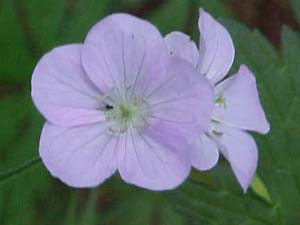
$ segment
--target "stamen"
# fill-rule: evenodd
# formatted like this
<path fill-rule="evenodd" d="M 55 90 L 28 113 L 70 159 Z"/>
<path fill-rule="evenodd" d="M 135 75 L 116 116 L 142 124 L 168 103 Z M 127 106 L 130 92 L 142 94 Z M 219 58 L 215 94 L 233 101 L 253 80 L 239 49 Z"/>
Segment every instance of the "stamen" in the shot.
<path fill-rule="evenodd" d="M 223 136 L 223 132 L 218 131 L 214 130 L 213 131 L 212 130 L 213 134 L 220 137 Z"/>
<path fill-rule="evenodd" d="M 106 103 L 105 108 L 107 111 L 115 109 L 114 108 L 114 107 L 108 104 L 107 105 Z"/>
<path fill-rule="evenodd" d="M 224 133 L 223 130 L 222 125 L 216 120 L 212 119 L 211 123 L 210 124 L 210 129 L 211 133 L 217 137 L 222 137 Z"/>
<path fill-rule="evenodd" d="M 222 107 L 226 108 L 226 100 L 221 92 L 218 92 L 215 100 L 216 105 L 220 106 L 224 106 Z"/>

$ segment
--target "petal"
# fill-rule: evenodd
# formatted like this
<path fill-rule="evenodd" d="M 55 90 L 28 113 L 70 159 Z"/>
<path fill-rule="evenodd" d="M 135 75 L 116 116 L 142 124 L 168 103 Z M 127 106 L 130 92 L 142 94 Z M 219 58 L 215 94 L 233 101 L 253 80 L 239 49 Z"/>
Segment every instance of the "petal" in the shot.
<path fill-rule="evenodd" d="M 189 36 L 181 32 L 172 32 L 167 35 L 166 35 L 164 39 L 172 55 L 177 56 L 188 61 L 189 62 L 195 67 L 196 67 L 199 59 L 199 52 L 195 43 L 191 40 Z"/>
<path fill-rule="evenodd" d="M 173 130 L 169 130 L 167 126 L 161 125 L 151 126 L 147 127 L 145 131 L 134 130 L 130 130 L 123 142 L 125 147 L 120 157 L 119 164 L 119 170 L 122 178 L 127 182 L 145 188 L 152 190 L 162 190 L 173 189 L 182 183 L 188 176 L 190 169 L 190 164 L 186 155 L 187 144 L 184 139 Z"/>
<path fill-rule="evenodd" d="M 232 65 L 234 58 L 235 51 L 234 47 L 233 42 L 230 35 L 223 25 L 218 22 L 209 14 L 202 9 L 200 9 L 200 15 L 198 25 L 200 32 L 200 54 L 198 68 L 201 74 L 205 74 L 208 79 L 214 84 L 221 80 L 226 76 Z"/>
<path fill-rule="evenodd" d="M 39 152 L 43 162 L 52 175 L 68 185 L 74 187 L 90 187 L 95 186 L 101 183 L 115 172 L 117 167 L 117 158 L 115 153 L 117 144 L 115 138 L 107 133 L 106 127 L 101 123 L 83 126 L 79 126 L 72 128 L 64 128 L 46 123 L 43 129 L 40 142 Z"/>
<path fill-rule="evenodd" d="M 252 178 L 255 172 L 257 167 L 258 157 L 257 147 L 254 139 L 247 133 L 243 131 L 236 129 L 223 126 L 223 133 L 222 137 L 219 137 L 220 145 L 220 150 L 229 162 L 232 168 L 235 175 L 244 191 L 246 191 L 252 180 Z"/>
<path fill-rule="evenodd" d="M 147 99 L 151 106 L 151 112 L 149 117 L 159 123 L 163 122 L 167 123 L 175 129 L 182 133 L 187 138 L 192 140 L 197 137 L 200 133 L 205 131 L 208 127 L 214 106 L 213 93 L 212 87 L 204 76 L 199 76 L 198 71 L 185 61 L 178 58 L 171 57 L 168 61 L 165 62 L 165 69 L 157 72 L 157 79 L 153 79 L 153 82 L 149 85 L 144 97 Z"/>
<path fill-rule="evenodd" d="M 218 161 L 219 155 L 219 151 L 216 143 L 212 140 L 205 134 L 203 134 L 197 139 L 196 140 L 191 147 L 190 156 L 191 162 L 193 166 L 194 167 L 200 170 L 206 170 L 210 169 L 215 166 Z"/>
<path fill-rule="evenodd" d="M 105 18 L 96 24 L 89 32 L 84 43 L 82 60 L 84 67 L 92 81 L 104 92 L 113 87 L 129 87 L 140 73 L 141 68 L 147 59 L 144 58 L 149 58 L 147 51 L 159 42 L 163 43 L 163 39 L 158 30 L 151 24 L 146 21 L 127 14 L 114 14 Z"/>
<path fill-rule="evenodd" d="M 33 73 L 31 82 L 32 86 L 31 95 L 35 104 L 42 114 L 51 122 L 63 126 L 72 126 L 95 122 L 103 120 L 103 116 L 97 108 L 100 105 L 99 100 L 101 96 L 101 92 L 97 90 L 87 77 L 83 69 L 82 69 L 80 57 L 81 45 L 76 44 L 57 47 L 42 57 L 42 58 L 38 63 Z"/>
<path fill-rule="evenodd" d="M 247 130 L 256 131 L 264 134 L 268 132 L 270 128 L 270 126 L 267 120 L 264 112 L 260 103 L 256 85 L 256 80 L 254 76 L 251 72 L 246 66 L 242 65 L 239 70 L 237 74 L 227 79 L 221 83 L 216 87 L 216 92 L 222 94 L 225 100 L 225 105 L 221 106 L 215 108 L 213 116 L 217 120 L 234 127 L 243 129 Z"/>

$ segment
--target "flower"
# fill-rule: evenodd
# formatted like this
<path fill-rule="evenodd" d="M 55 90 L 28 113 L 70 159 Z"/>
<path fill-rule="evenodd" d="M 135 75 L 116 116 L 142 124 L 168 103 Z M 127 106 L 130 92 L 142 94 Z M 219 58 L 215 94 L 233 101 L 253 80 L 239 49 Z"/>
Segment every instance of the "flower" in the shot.
<path fill-rule="evenodd" d="M 171 52 L 191 63 L 198 71 L 198 75 L 204 75 L 215 87 L 215 107 L 212 115 L 209 129 L 203 134 L 199 135 L 196 141 L 192 144 L 190 156 L 191 162 L 194 167 L 200 170 L 207 170 L 213 167 L 218 161 L 220 151 L 230 163 L 234 173 L 245 192 L 250 183 L 257 166 L 258 155 L 255 141 L 246 131 L 255 131 L 264 134 L 268 133 L 269 129 L 269 125 L 259 100 L 255 77 L 245 65 L 240 66 L 238 73 L 224 80 L 233 63 L 235 51 L 232 40 L 228 31 L 209 14 L 200 8 L 200 16 L 198 25 L 200 32 L 200 46 L 198 50 L 194 42 L 186 35 L 179 32 L 172 32 L 164 38 Z"/>
<path fill-rule="evenodd" d="M 47 121 L 43 128 L 40 140 L 39 152 L 42 160 L 51 174 L 70 186 L 77 187 L 92 187 L 99 184 L 112 175 L 118 170 L 123 180 L 134 185 L 153 190 L 171 189 L 179 185 L 188 175 L 191 167 L 187 150 L 188 144 L 195 134 L 204 132 L 209 123 L 214 104 L 212 87 L 206 79 L 196 76 L 197 72 L 191 65 L 183 60 L 170 55 L 163 38 L 157 29 L 148 22 L 126 14 L 113 14 L 98 22 L 89 32 L 83 44 L 71 44 L 58 47 L 43 56 L 36 66 L 32 76 L 32 97 L 35 104 Z"/>

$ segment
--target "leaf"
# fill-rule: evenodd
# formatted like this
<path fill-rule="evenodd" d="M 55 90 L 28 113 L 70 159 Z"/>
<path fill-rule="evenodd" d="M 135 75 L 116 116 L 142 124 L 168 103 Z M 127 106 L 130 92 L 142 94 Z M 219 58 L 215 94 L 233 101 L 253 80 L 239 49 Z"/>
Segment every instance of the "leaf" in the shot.
<path fill-rule="evenodd" d="M 68 6 L 67 1 L 63 0 L 57 0 L 53 1 L 49 0 L 40 1 L 36 0 L 15 0 L 17 18 L 25 20 L 23 26 L 27 25 L 23 29 L 23 37 L 28 40 L 33 54 L 38 59 L 42 55 L 53 48 L 56 45 L 58 45 L 57 36 L 59 27 L 64 25 L 63 17 L 66 12 Z"/>
<path fill-rule="evenodd" d="M 232 12 L 228 6 L 229 5 L 224 3 L 226 2 L 227 4 L 228 0 L 221 0 L 223 1 L 217 0 L 193 0 L 198 3 L 198 8 L 201 7 L 205 10 L 211 13 L 212 13 L 213 16 L 217 18 L 220 17 L 222 18 L 227 17 L 233 17 Z"/>
<path fill-rule="evenodd" d="M 236 49 L 235 71 L 239 64 L 247 64 L 256 75 L 261 101 L 271 124 L 271 131 L 267 136 L 255 135 L 259 150 L 259 164 L 257 173 L 266 187 L 272 200 L 270 204 L 264 202 L 251 191 L 244 195 L 238 187 L 237 181 L 232 181 L 233 177 L 232 173 L 229 169 L 219 166 L 210 172 L 219 184 L 217 189 L 200 181 L 191 180 L 185 183 L 181 189 L 170 194 L 169 198 L 173 204 L 196 224 L 234 224 L 261 224 L 284 225 L 297 224 L 300 220 L 300 154 L 299 147 L 300 143 L 298 123 L 300 110 L 299 91 L 300 39 L 298 33 L 294 33 L 289 28 L 284 28 L 282 34 L 282 55 L 278 54 L 268 41 L 257 31 L 253 31 L 238 23 L 227 20 L 225 24 L 233 38 Z"/>
<path fill-rule="evenodd" d="M 164 35 L 175 30 L 181 30 L 184 25 L 185 24 L 188 11 L 188 5 L 185 1 L 179 0 L 172 0 L 167 2 L 160 7 L 160 10 L 154 12 L 149 16 L 149 20 L 158 27 L 159 27 L 160 30 Z M 180 16 L 174 16 L 179 12 L 180 12 Z"/>
<path fill-rule="evenodd" d="M 293 92 L 296 92 L 294 97 L 299 96 L 300 92 L 299 88 L 298 88 L 300 84 L 300 79 L 295 75 L 292 74 L 300 70 L 300 62 L 299 55 L 300 43 L 299 39 L 300 37 L 299 33 L 293 32 L 289 27 L 285 26 L 283 27 L 282 38 L 282 47 L 283 59 L 286 66 L 285 65 L 283 69 L 284 74 L 286 72 L 290 74 L 289 76 L 290 78 L 291 85 Z"/>
<path fill-rule="evenodd" d="M 167 197 L 170 199 L 177 209 L 181 212 L 195 224 L 201 224 L 203 223 L 208 225 L 213 224 L 223 225 L 232 224 L 249 224 L 253 225 L 268 224 L 273 224 L 273 215 L 270 207 L 263 201 L 256 197 L 253 193 L 243 194 L 231 172 L 223 166 L 219 165 L 208 173 L 212 176 L 218 185 L 214 188 L 206 184 L 193 179 L 188 180 L 179 190 L 169 193 Z"/>
<path fill-rule="evenodd" d="M 0 149 L 3 153 L 7 147 L 8 144 L 9 146 L 13 140 L 13 139 L 18 131 L 18 127 L 21 122 L 24 118 L 26 113 L 21 111 L 23 110 L 26 105 L 26 101 L 20 96 L 16 96 L 12 95 L 11 96 L 3 97 L 0 102 L 0 106 L 1 110 L 0 113 L 0 117 L 5 119 L 1 121 L 0 138 L 0 144 L 1 142 Z M 2 154 L 0 159 L 3 164 L 4 159 L 5 161 L 6 154 Z M 0 167 L 1 169 L 1 164 Z"/>
<path fill-rule="evenodd" d="M 206 10 L 212 11 L 214 13 L 219 16 L 232 16 L 229 10 L 222 1 L 216 0 L 192 0 L 188 1 L 174 0 L 170 0 L 165 2 L 161 5 L 160 9 L 149 15 L 148 19 L 156 25 L 164 35 L 170 32 L 175 31 L 180 31 L 190 33 L 192 38 L 198 35 L 198 31 L 197 27 L 199 13 L 198 12 L 200 7 L 202 7 Z M 180 12 L 180 16 L 176 16 L 178 12 Z M 196 40 L 198 43 L 198 37 Z"/>
<path fill-rule="evenodd" d="M 273 202 L 272 201 L 269 193 L 265 185 L 261 179 L 257 174 L 254 174 L 253 179 L 251 184 L 251 188 L 254 192 L 255 193 L 260 197 L 269 203 Z"/>
<path fill-rule="evenodd" d="M 298 0 L 290 0 L 290 2 L 294 11 L 295 15 L 296 19 L 297 18 L 299 24 L 300 22 L 300 1 Z"/>
<path fill-rule="evenodd" d="M 5 80 L 14 80 L 23 81 L 28 79 L 30 70 L 34 64 L 33 57 L 28 47 L 25 39 L 24 39 L 21 22 L 21 19 L 16 16 L 15 9 L 16 5 L 14 1 L 10 0 L 3 0 L 0 4 L 1 4 L 0 17 L 0 26 L 6 30 L 1 32 L 0 49 L 1 49 L 0 72 L 0 81 Z"/>
<path fill-rule="evenodd" d="M 58 32 L 61 32 L 58 37 L 61 43 L 66 42 L 83 42 L 86 35 L 90 28 L 96 23 L 104 17 L 111 13 L 110 10 L 111 5 L 110 2 L 112 0 L 100 0 L 102 1 L 94 0 L 88 0 L 90 1 L 82 0 L 76 0 L 74 5 L 70 8 L 70 12 L 66 15 L 64 17 L 62 21 L 63 24 Z"/>

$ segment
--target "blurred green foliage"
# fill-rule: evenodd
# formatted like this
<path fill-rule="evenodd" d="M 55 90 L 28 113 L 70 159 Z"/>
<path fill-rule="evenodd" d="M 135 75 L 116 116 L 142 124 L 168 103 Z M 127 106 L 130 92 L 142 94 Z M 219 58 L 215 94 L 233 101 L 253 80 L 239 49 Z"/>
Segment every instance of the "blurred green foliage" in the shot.
<path fill-rule="evenodd" d="M 194 172 L 190 179 L 175 191 L 155 193 L 124 184 L 117 175 L 96 189 L 72 189 L 51 177 L 41 163 L 18 176 L 0 184 L 0 225 L 100 225 L 105 224 L 148 225 L 181 225 L 188 224 L 211 225 L 298 225 L 300 220 L 300 155 L 299 142 L 300 130 L 298 124 L 300 108 L 300 78 L 298 74 L 300 70 L 300 35 L 285 26 L 282 32 L 282 44 L 280 50 L 275 50 L 271 45 L 258 31 L 254 31 L 228 18 L 233 18 L 232 13 L 226 5 L 228 1 L 208 0 L 170 0 L 158 5 L 156 0 L 151 1 L 135 0 L 20 0 L 0 0 L 0 24 L 1 28 L 0 51 L 0 116 L 1 120 L 0 139 L 0 173 L 23 163 L 37 156 L 39 137 L 43 119 L 34 107 L 30 99 L 30 79 L 33 68 L 41 56 L 55 46 L 72 42 L 81 42 L 90 27 L 103 17 L 111 13 L 119 11 L 130 12 L 150 20 L 165 34 L 174 30 L 182 30 L 190 34 L 196 42 L 198 38 L 197 24 L 198 10 L 200 5 L 217 17 L 225 18 L 222 22 L 229 30 L 233 37 L 237 54 L 233 73 L 239 64 L 248 64 L 256 75 L 262 101 L 271 124 L 271 133 L 267 136 L 255 135 L 260 151 L 260 160 L 258 174 L 265 185 L 272 200 L 267 202 L 250 189 L 247 194 L 243 194 L 229 168 L 221 164 L 209 172 L 205 173 Z M 300 1 L 291 0 L 296 16 L 300 16 Z"/>

